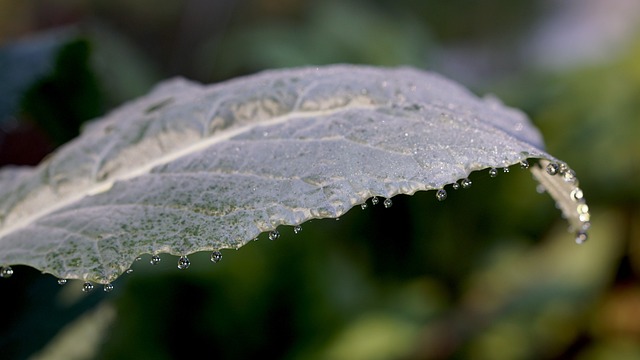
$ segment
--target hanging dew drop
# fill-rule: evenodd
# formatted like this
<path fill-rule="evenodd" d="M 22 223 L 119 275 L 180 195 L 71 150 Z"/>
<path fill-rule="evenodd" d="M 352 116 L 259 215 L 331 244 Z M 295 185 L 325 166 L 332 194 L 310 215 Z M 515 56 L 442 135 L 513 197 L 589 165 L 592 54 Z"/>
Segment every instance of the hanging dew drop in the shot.
<path fill-rule="evenodd" d="M 472 183 L 472 181 L 470 179 L 466 178 L 464 179 L 462 179 L 460 183 L 462 187 L 462 188 L 466 189 L 471 187 Z"/>
<path fill-rule="evenodd" d="M 302 231 L 302 227 L 299 225 L 297 225 L 293 227 L 294 234 L 297 234 L 301 232 Z"/>
<path fill-rule="evenodd" d="M 360 206 L 362 210 L 363 210 L 367 209 L 368 205 L 366 203 L 362 203 Z"/>
<path fill-rule="evenodd" d="M 67 283 L 67 279 L 58 279 L 57 282 L 60 285 L 65 285 Z"/>
<path fill-rule="evenodd" d="M 156 265 L 160 263 L 161 259 L 159 255 L 153 255 L 150 260 L 150 264 L 152 265 Z"/>
<path fill-rule="evenodd" d="M 114 286 L 110 283 L 106 283 L 108 284 L 104 284 L 103 289 L 104 292 L 111 292 L 114 288 Z"/>
<path fill-rule="evenodd" d="M 187 269 L 190 265 L 190 260 L 184 255 L 179 258 L 177 267 L 179 268 L 177 269 L 183 270 Z"/>
<path fill-rule="evenodd" d="M 132 269 L 128 269 L 124 272 L 127 274 L 131 274 L 134 270 Z"/>
<path fill-rule="evenodd" d="M 546 172 L 550 175 L 556 175 L 559 171 L 559 165 L 554 163 L 549 163 L 546 168 Z"/>
<path fill-rule="evenodd" d="M 383 204 L 385 208 L 390 208 L 392 205 L 393 204 L 391 199 L 389 198 L 388 198 L 384 200 Z"/>
<path fill-rule="evenodd" d="M 458 190 L 460 188 L 460 184 L 456 182 L 457 183 L 454 183 L 453 182 L 452 187 L 454 190 Z"/>
<path fill-rule="evenodd" d="M 210 258 L 211 262 L 215 263 L 219 262 L 222 258 L 222 253 L 219 251 L 213 251 Z"/>
<path fill-rule="evenodd" d="M 379 199 L 375 196 L 371 199 L 371 201 L 373 205 L 377 205 L 379 203 Z"/>
<path fill-rule="evenodd" d="M 1 267 L 0 270 L 0 277 L 4 278 L 8 278 L 12 276 L 14 272 L 12 268 L 9 266 L 5 266 L 7 267 Z"/>
<path fill-rule="evenodd" d="M 523 169 L 528 169 L 530 166 L 529 162 L 527 160 L 524 160 L 520 161 L 520 168 Z"/>
<path fill-rule="evenodd" d="M 443 201 L 447 198 L 447 194 L 446 190 L 442 189 L 439 189 L 436 193 L 436 199 L 439 201 Z"/>
<path fill-rule="evenodd" d="M 588 234 L 587 236 L 586 232 L 578 232 L 576 235 L 575 241 L 577 244 L 581 244 L 587 241 L 588 239 Z"/>
<path fill-rule="evenodd" d="M 491 168 L 489 171 L 489 176 L 493 178 L 495 178 L 498 174 L 498 170 L 495 168 Z"/>
<path fill-rule="evenodd" d="M 276 230 L 274 230 L 270 232 L 268 236 L 269 240 L 273 241 L 274 240 L 278 239 L 280 237 L 280 233 Z"/>
<path fill-rule="evenodd" d="M 583 191 L 579 188 L 575 188 L 570 194 L 572 200 L 577 201 L 582 201 L 584 197 Z"/>
<path fill-rule="evenodd" d="M 510 168 L 508 167 L 504 167 L 503 170 L 504 173 L 508 173 L 510 172 Z"/>
<path fill-rule="evenodd" d="M 94 289 L 94 285 L 90 282 L 85 282 L 82 287 L 82 291 L 87 293 L 92 291 Z"/>

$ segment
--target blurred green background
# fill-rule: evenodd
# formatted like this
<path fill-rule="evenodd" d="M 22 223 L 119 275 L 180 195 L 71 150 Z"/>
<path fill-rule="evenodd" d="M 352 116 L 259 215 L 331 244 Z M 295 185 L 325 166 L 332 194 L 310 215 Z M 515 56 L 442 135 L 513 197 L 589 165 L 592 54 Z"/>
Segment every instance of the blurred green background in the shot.
<path fill-rule="evenodd" d="M 355 209 L 339 219 L 316 220 L 305 224 L 300 235 L 283 226 L 280 239 L 270 242 L 265 236 L 237 251 L 223 250 L 223 262 L 213 265 L 206 254 L 193 255 L 189 271 L 176 270 L 176 258 L 165 255 L 161 264 L 152 268 L 147 255 L 134 265 L 133 272 L 117 280 L 113 293 L 82 293 L 76 281 L 60 287 L 54 278 L 16 265 L 14 277 L 0 281 L 3 314 L 0 329 L 0 359 L 40 358 L 81 359 L 176 359 L 194 356 L 228 359 L 640 359 L 640 46 L 640 3 L 636 0 L 351 1 L 273 0 L 148 0 L 72 1 L 0 0 L 0 164 L 34 165 L 57 146 L 78 135 L 81 123 L 149 90 L 154 83 L 178 74 L 207 84 L 269 68 L 348 62 L 388 66 L 409 65 L 441 73 L 481 94 L 493 93 L 509 105 L 523 109 L 543 132 L 549 152 L 567 162 L 576 171 L 589 202 L 593 224 L 587 244 L 577 246 L 549 197 L 537 194 L 529 172 L 516 168 L 493 179 L 486 173 L 472 173 L 473 188 L 450 193 L 446 202 L 438 203 L 431 192 L 393 198 L 393 207 L 371 206 L 365 210 Z"/>

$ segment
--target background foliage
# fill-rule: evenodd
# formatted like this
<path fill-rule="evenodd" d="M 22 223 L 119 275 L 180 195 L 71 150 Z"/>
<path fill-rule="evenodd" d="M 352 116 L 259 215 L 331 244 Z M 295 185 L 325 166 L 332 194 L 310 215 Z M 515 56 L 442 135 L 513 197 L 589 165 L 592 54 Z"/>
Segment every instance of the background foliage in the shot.
<path fill-rule="evenodd" d="M 20 1 L 0 0 L 0 164 L 36 164 L 43 156 L 78 133 L 81 123 L 145 92 L 156 82 L 176 74 L 209 83 L 268 68 L 344 62 L 380 65 L 409 65 L 440 72 L 482 93 L 493 92 L 511 106 L 524 109 L 546 137 L 549 152 L 568 162 L 577 172 L 591 208 L 593 224 L 588 244 L 576 246 L 549 198 L 536 194 L 529 172 L 514 168 L 492 180 L 486 173 L 472 174 L 473 188 L 452 192 L 444 203 L 436 202 L 432 193 L 395 197 L 391 208 L 354 209 L 342 219 L 307 222 L 299 235 L 282 227 L 280 240 L 268 241 L 265 236 L 238 251 L 223 251 L 224 261 L 213 265 L 206 254 L 191 257 L 192 267 L 185 272 L 175 269 L 177 259 L 165 255 L 160 265 L 152 267 L 147 256 L 133 266 L 134 272 L 119 279 L 113 292 L 84 294 L 77 283 L 58 286 L 53 278 L 24 267 L 16 267 L 14 276 L 0 282 L 4 312 L 0 332 L 0 358 L 183 358 L 203 352 L 220 358 L 399 359 L 407 358 L 540 359 L 631 359 L 640 357 L 640 218 L 639 206 L 640 64 L 640 6 L 633 0 L 420 1 L 202 0 Z"/>

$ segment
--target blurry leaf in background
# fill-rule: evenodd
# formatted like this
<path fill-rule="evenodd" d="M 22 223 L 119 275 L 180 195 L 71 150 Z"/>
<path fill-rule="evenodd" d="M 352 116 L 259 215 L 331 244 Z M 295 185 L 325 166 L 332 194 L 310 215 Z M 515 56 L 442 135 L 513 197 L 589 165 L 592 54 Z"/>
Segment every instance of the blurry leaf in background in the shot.
<path fill-rule="evenodd" d="M 56 144 L 61 144 L 70 140 L 78 135 L 81 124 L 85 121 L 98 116 L 104 112 L 102 94 L 96 76 L 90 66 L 91 47 L 89 41 L 79 38 L 71 41 L 62 46 L 56 56 L 53 72 L 47 76 L 37 81 L 26 92 L 22 100 L 22 112 L 25 117 L 35 122 L 50 135 Z"/>

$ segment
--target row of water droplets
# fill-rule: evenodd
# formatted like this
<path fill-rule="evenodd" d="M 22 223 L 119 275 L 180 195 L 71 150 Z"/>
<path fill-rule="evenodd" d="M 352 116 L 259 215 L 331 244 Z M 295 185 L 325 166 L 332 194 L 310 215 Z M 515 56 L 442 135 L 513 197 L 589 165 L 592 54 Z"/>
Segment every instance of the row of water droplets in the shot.
<path fill-rule="evenodd" d="M 564 182 L 575 185 L 570 194 L 570 199 L 575 203 L 576 209 L 580 223 L 576 232 L 575 242 L 581 244 L 588 240 L 588 236 L 587 232 L 591 225 L 590 218 L 589 208 L 584 197 L 583 191 L 579 188 L 576 173 L 564 163 L 549 163 L 545 170 L 548 175 L 553 176 L 561 176 Z M 540 190 L 544 191 L 544 187 Z"/>

